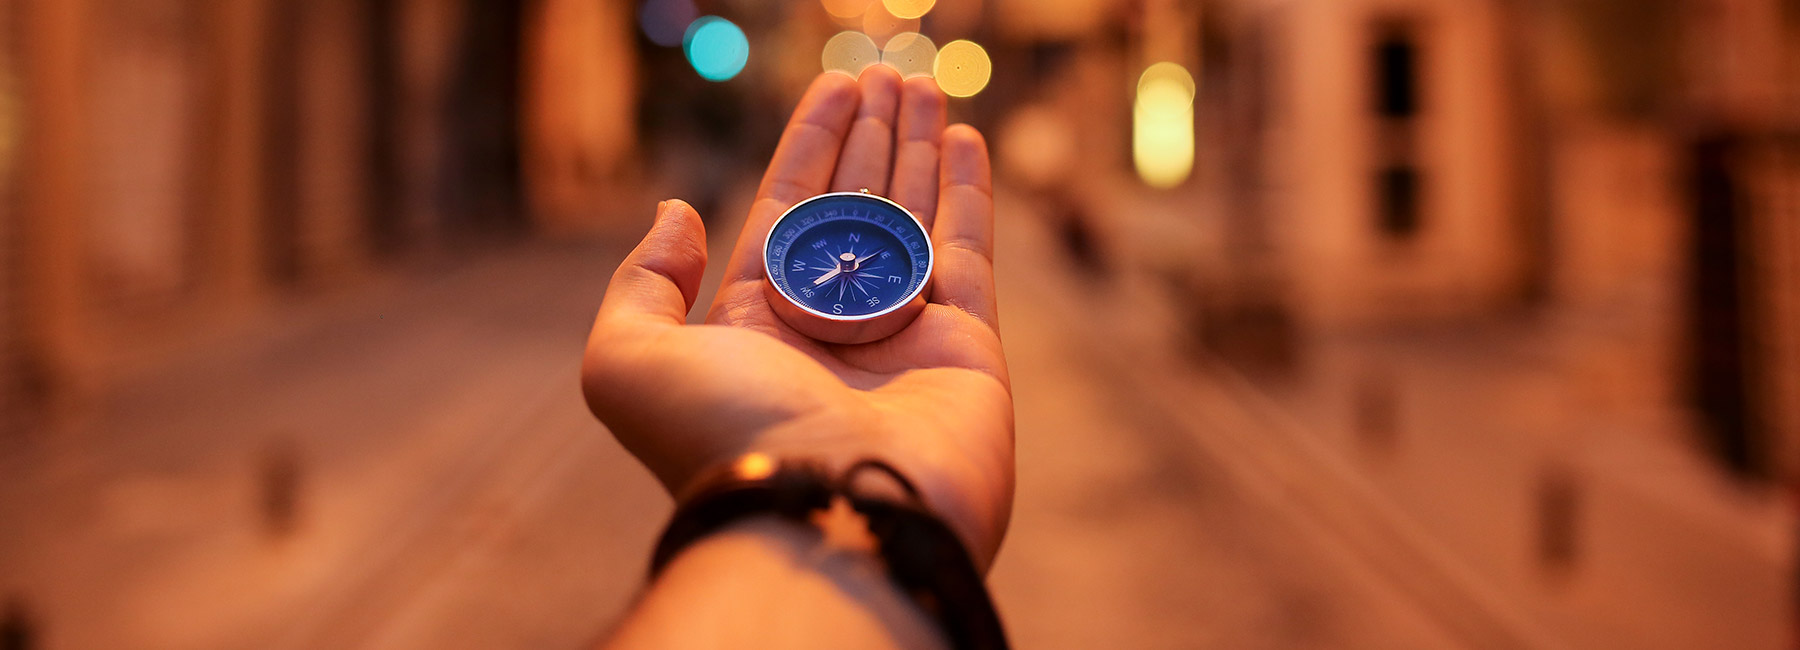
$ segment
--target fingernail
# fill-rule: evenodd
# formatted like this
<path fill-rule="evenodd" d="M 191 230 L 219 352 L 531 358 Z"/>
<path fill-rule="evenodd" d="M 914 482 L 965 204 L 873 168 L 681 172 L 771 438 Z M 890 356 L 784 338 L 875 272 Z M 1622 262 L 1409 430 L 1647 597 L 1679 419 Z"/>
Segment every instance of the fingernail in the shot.
<path fill-rule="evenodd" d="M 659 202 L 656 207 L 655 213 L 653 217 L 652 224 L 653 228 L 660 225 L 664 221 L 669 201 L 665 200 Z"/>

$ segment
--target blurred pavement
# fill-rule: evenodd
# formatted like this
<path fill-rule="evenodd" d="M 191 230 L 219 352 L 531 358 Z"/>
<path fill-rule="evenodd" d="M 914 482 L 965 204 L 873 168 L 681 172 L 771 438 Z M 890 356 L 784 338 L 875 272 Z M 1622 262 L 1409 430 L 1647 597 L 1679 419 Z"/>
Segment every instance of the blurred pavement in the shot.
<path fill-rule="evenodd" d="M 289 303 L 260 326 L 136 371 L 68 430 L 10 442 L 0 457 L 1 574 L 25 602 L 47 648 L 580 647 L 602 633 L 639 588 L 649 543 L 668 512 L 669 499 L 585 412 L 576 381 L 579 352 L 606 279 L 627 244 L 522 244 L 446 269 L 408 269 L 362 289 Z M 1544 579 L 1532 563 L 1529 466 L 1476 430 L 1418 438 L 1382 462 L 1406 471 L 1368 472 L 1317 392 L 1263 388 L 1212 362 L 1175 355 L 1176 314 L 1163 287 L 1129 267 L 1098 283 L 1068 263 L 1057 239 L 1019 198 L 1002 193 L 999 256 L 1003 330 L 1018 400 L 1019 494 L 1011 533 L 991 579 L 1018 648 L 1244 648 L 1783 647 L 1788 558 L 1771 549 L 1767 508 L 1678 507 L 1607 486 L 1587 500 L 1597 533 L 1571 575 Z M 1421 391 L 1404 418 L 1414 433 L 1467 420 L 1462 406 Z M 1450 358 L 1396 370 L 1408 387 L 1487 371 L 1479 359 Z M 700 304 L 708 300 L 748 191 L 740 188 L 710 226 L 715 262 Z M 1709 527 L 1686 527 L 1673 512 L 1710 513 Z M 1325 361 L 1322 382 L 1354 380 Z"/>

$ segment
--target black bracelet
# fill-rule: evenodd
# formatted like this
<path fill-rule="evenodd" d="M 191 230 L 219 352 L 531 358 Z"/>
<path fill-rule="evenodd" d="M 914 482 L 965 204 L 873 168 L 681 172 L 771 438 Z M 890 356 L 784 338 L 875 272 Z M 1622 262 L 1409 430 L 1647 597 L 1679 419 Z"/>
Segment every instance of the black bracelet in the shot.
<path fill-rule="evenodd" d="M 972 650 L 1003 650 L 1009 647 L 1000 619 L 972 558 L 952 528 L 926 509 L 913 484 L 885 461 L 865 460 L 854 464 L 835 482 L 818 466 L 798 462 L 773 465 L 763 456 L 749 456 L 727 467 L 722 475 L 699 481 L 700 489 L 684 498 L 658 542 L 651 558 L 650 575 L 653 580 L 681 550 L 734 522 L 753 516 L 772 514 L 797 523 L 808 523 L 812 513 L 828 509 L 835 498 L 842 497 L 867 521 L 891 580 L 941 626 L 952 648 Z M 907 503 L 857 490 L 854 478 L 866 471 L 875 471 L 890 477 L 914 503 Z"/>

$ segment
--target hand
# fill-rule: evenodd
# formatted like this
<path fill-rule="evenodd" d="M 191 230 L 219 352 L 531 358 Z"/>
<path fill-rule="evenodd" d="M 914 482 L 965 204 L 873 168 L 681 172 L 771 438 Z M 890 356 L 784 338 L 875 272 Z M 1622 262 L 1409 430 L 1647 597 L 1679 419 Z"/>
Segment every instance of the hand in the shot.
<path fill-rule="evenodd" d="M 857 81 L 836 72 L 819 76 L 800 101 L 768 168 L 704 325 L 685 324 L 708 258 L 702 222 L 691 206 L 677 200 L 663 202 L 649 233 L 615 273 L 596 320 L 584 357 L 583 386 L 590 408 L 671 492 L 679 490 L 699 472 L 753 451 L 823 462 L 838 470 L 866 456 L 884 459 L 911 477 L 929 504 L 957 530 L 984 571 L 995 555 L 1009 519 L 1014 484 L 1012 398 L 998 331 L 992 261 L 993 215 L 989 161 L 983 137 L 968 125 L 945 127 L 945 99 L 930 79 L 901 80 L 891 67 L 871 66 Z M 828 344 L 801 335 L 776 318 L 765 298 L 761 246 L 774 220 L 796 202 L 823 192 L 864 189 L 894 199 L 918 216 L 932 235 L 937 262 L 928 306 L 910 326 L 887 339 L 859 345 Z"/>

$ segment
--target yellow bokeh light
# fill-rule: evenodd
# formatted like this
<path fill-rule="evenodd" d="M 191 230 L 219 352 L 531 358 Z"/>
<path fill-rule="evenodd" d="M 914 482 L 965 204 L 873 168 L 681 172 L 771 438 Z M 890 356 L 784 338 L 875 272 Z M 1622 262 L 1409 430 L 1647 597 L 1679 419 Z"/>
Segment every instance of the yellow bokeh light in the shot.
<path fill-rule="evenodd" d="M 883 4 L 887 11 L 898 17 L 905 18 L 920 18 L 930 11 L 935 4 L 935 0 L 882 0 Z"/>
<path fill-rule="evenodd" d="M 844 31 L 833 36 L 824 46 L 822 57 L 823 69 L 827 71 L 841 71 L 856 77 L 863 69 L 880 61 L 882 57 L 881 51 L 867 35 L 856 31 Z"/>
<path fill-rule="evenodd" d="M 1148 67 L 1140 77 L 1138 84 L 1138 92 L 1141 97 L 1147 86 L 1161 82 L 1170 83 L 1187 97 L 1185 101 L 1191 102 L 1195 96 L 1196 88 L 1195 82 L 1191 74 L 1181 65 L 1167 61 L 1154 64 Z"/>
<path fill-rule="evenodd" d="M 1178 186 L 1188 178 L 1192 171 L 1195 154 L 1194 116 L 1193 105 L 1195 87 L 1192 77 L 1180 66 L 1173 64 L 1158 64 L 1148 69 L 1140 80 L 1134 108 L 1133 131 L 1133 155 L 1134 165 L 1141 179 L 1150 186 L 1164 189 Z"/>
<path fill-rule="evenodd" d="M 909 32 L 890 39 L 881 54 L 881 62 L 895 69 L 904 77 L 932 76 L 938 49 L 929 38 L 915 32 Z"/>
<path fill-rule="evenodd" d="M 901 34 L 920 31 L 920 21 L 916 18 L 900 18 L 887 11 L 882 5 L 874 4 L 863 14 L 862 23 L 863 31 L 880 47 L 885 47 L 889 40 Z"/>
<path fill-rule="evenodd" d="M 944 45 L 938 51 L 934 67 L 934 75 L 940 88 L 948 95 L 958 97 L 970 97 L 980 92 L 989 82 L 992 72 L 992 64 L 987 52 L 979 45 L 969 40 L 957 40 Z"/>
<path fill-rule="evenodd" d="M 866 11 L 873 0 L 822 0 L 825 10 L 831 15 L 838 18 L 855 18 L 861 16 Z"/>

